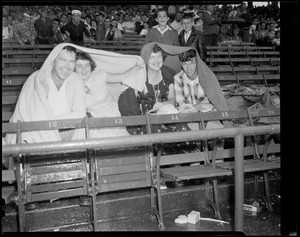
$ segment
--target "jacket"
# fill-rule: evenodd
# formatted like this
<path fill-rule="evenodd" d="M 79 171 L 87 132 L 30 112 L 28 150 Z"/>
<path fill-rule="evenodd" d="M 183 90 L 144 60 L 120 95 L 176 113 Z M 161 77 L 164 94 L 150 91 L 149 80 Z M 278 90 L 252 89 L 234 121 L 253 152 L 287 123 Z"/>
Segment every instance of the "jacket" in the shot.
<path fill-rule="evenodd" d="M 218 33 L 218 24 L 220 24 L 220 21 L 217 15 L 212 15 L 207 12 L 204 12 L 202 17 L 203 25 L 203 36 L 208 35 L 213 35 L 213 34 L 217 35 Z"/>
<path fill-rule="evenodd" d="M 61 32 L 64 34 L 66 30 L 70 33 L 70 42 L 79 45 L 84 45 L 84 41 L 83 32 L 85 33 L 87 37 L 91 37 L 89 30 L 87 29 L 85 24 L 81 21 L 80 21 L 78 25 L 76 25 L 71 21 L 61 28 Z"/>
<path fill-rule="evenodd" d="M 187 47 L 191 47 L 196 49 L 200 57 L 203 61 L 205 61 L 206 55 L 206 48 L 204 42 L 205 41 L 201 38 L 203 37 L 201 32 L 196 30 L 195 27 L 192 27 L 191 33 L 187 41 L 188 42 L 185 42 L 184 33 L 185 33 L 184 30 L 181 31 L 178 37 L 179 41 L 181 46 Z"/>

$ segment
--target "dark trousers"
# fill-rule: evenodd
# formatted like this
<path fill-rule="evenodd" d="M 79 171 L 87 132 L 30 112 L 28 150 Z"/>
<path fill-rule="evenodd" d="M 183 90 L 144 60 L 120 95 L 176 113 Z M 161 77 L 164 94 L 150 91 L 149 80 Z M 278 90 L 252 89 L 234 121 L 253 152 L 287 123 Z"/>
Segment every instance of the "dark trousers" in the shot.
<path fill-rule="evenodd" d="M 38 37 L 36 37 L 35 42 L 37 44 L 49 44 L 49 39 L 42 39 Z"/>
<path fill-rule="evenodd" d="M 209 35 L 205 35 L 204 37 L 204 41 L 206 42 L 204 42 L 206 46 L 217 46 L 217 36 L 216 34 L 213 34 Z"/>

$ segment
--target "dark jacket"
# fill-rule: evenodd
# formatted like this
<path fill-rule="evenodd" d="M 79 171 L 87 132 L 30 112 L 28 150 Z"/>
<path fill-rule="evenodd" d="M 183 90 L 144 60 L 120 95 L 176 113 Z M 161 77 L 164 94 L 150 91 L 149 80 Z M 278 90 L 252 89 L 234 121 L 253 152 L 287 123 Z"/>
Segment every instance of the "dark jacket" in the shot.
<path fill-rule="evenodd" d="M 183 29 L 180 33 L 178 37 L 179 41 L 181 46 L 187 47 L 191 47 L 196 49 L 202 60 L 205 60 L 206 56 L 206 49 L 204 43 L 203 37 L 201 32 L 196 30 L 193 26 L 191 32 L 189 39 L 188 37 L 187 43 L 186 41 L 185 43 L 184 35 L 185 31 Z"/>
<path fill-rule="evenodd" d="M 217 15 L 213 14 L 214 15 L 209 14 L 206 10 L 206 12 L 204 12 L 202 17 L 203 25 L 203 35 L 213 35 L 213 34 L 217 35 L 218 33 L 218 26 L 221 22 Z"/>
<path fill-rule="evenodd" d="M 85 33 L 87 37 L 91 37 L 90 34 L 89 30 L 88 30 L 85 25 L 81 20 L 78 25 L 76 25 L 71 21 L 61 28 L 61 32 L 64 34 L 66 30 L 70 33 L 70 43 L 73 43 L 79 45 L 84 45 L 84 41 L 83 32 Z"/>

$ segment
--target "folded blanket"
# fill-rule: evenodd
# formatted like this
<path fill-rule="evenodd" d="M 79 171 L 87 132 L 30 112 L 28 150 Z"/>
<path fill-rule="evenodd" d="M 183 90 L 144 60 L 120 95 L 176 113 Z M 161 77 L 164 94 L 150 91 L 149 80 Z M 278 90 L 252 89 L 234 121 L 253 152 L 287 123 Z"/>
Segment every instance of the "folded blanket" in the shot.
<path fill-rule="evenodd" d="M 140 57 L 135 55 L 124 55 L 101 50 L 94 49 L 83 47 L 68 43 L 63 43 L 56 46 L 51 52 L 40 69 L 29 76 L 23 86 L 14 112 L 9 122 L 26 121 L 37 121 L 58 119 L 52 110 L 47 100 L 48 94 L 49 93 L 48 78 L 53 67 L 52 63 L 62 49 L 64 47 L 68 45 L 72 46 L 79 50 L 89 53 L 95 61 L 97 65 L 95 70 L 99 70 L 111 73 L 121 73 L 126 71 L 135 65 Z M 128 87 L 131 87 L 138 91 L 142 91 L 144 88 L 146 76 L 145 66 L 130 78 L 125 78 L 122 85 L 119 83 L 111 87 L 111 90 L 117 99 L 119 94 Z M 33 143 L 38 142 L 61 141 L 62 139 L 57 129 L 48 131 L 42 131 L 26 132 L 22 133 L 22 142 Z M 84 96 L 81 101 L 77 101 L 80 105 L 80 109 L 75 113 L 60 119 L 82 118 L 86 116 L 86 108 L 81 103 L 84 103 Z M 8 134 L 1 142 L 8 144 L 16 144 L 16 134 Z M 69 87 L 72 88 L 72 83 L 81 83 L 83 92 L 84 92 L 84 86 L 79 76 L 75 72 L 69 77 L 72 77 L 72 82 Z M 76 129 L 72 139 L 84 139 L 85 137 L 84 129 Z M 67 97 L 70 101 L 73 98 L 68 98 L 67 92 Z"/>

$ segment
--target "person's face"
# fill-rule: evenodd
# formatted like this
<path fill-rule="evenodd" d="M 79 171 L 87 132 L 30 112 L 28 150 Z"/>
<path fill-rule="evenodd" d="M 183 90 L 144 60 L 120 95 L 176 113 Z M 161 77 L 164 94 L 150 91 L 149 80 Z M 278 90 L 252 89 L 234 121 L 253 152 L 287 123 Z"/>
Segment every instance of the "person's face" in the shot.
<path fill-rule="evenodd" d="M 189 61 L 185 62 L 181 62 L 181 65 L 184 71 L 187 75 L 189 79 L 195 79 L 197 75 L 197 66 L 196 59 L 195 57 L 193 58 Z"/>
<path fill-rule="evenodd" d="M 59 23 L 57 21 L 53 21 L 52 23 L 52 27 L 54 31 L 58 30 L 59 26 Z"/>
<path fill-rule="evenodd" d="M 147 21 L 147 17 L 144 15 L 142 15 L 141 19 L 144 23 L 145 22 Z"/>
<path fill-rule="evenodd" d="M 23 13 L 19 13 L 17 16 L 18 20 L 21 21 L 25 18 L 24 17 Z"/>
<path fill-rule="evenodd" d="M 262 25 L 261 23 L 261 29 L 265 29 L 266 26 L 264 22 Z"/>
<path fill-rule="evenodd" d="M 118 27 L 117 26 L 117 21 L 115 20 L 114 19 L 111 23 L 114 28 Z"/>
<path fill-rule="evenodd" d="M 43 18 L 47 18 L 47 11 L 45 10 L 43 11 L 41 11 L 41 15 Z"/>
<path fill-rule="evenodd" d="M 199 12 L 198 15 L 200 19 L 202 19 L 203 13 L 201 12 Z"/>
<path fill-rule="evenodd" d="M 156 19 L 159 25 L 164 26 L 166 25 L 169 19 L 169 17 L 168 17 L 166 12 L 164 11 L 160 11 L 159 13 L 158 11 L 157 17 Z"/>
<path fill-rule="evenodd" d="M 75 62 L 76 56 L 75 52 L 70 52 L 66 50 L 62 50 L 59 54 L 55 59 L 53 65 L 53 69 L 52 69 L 57 76 L 60 80 L 64 80 L 68 78 L 73 72 L 75 67 Z"/>
<path fill-rule="evenodd" d="M 76 13 L 77 14 L 73 14 L 72 17 L 74 21 L 75 23 L 76 21 L 76 23 L 80 21 L 81 17 L 81 15 Z"/>
<path fill-rule="evenodd" d="M 211 12 L 212 13 L 214 13 L 214 5 L 208 5 L 207 8 L 207 10 Z"/>
<path fill-rule="evenodd" d="M 275 24 L 271 23 L 273 24 L 270 24 L 270 29 L 273 30 L 275 29 Z"/>
<path fill-rule="evenodd" d="M 186 19 L 182 19 L 182 23 L 183 29 L 187 32 L 188 32 L 192 29 L 193 23 L 192 19 L 190 18 Z"/>
<path fill-rule="evenodd" d="M 9 25 L 11 25 L 13 21 L 13 20 L 12 16 L 8 16 L 7 21 Z"/>
<path fill-rule="evenodd" d="M 66 23 L 67 21 L 67 16 L 66 15 L 62 15 L 61 18 L 61 22 Z"/>
<path fill-rule="evenodd" d="M 129 15 L 125 15 L 125 18 L 124 18 L 126 22 L 129 21 Z"/>
<path fill-rule="evenodd" d="M 97 25 L 96 21 L 92 21 L 91 24 L 94 29 L 95 27 L 96 29 Z"/>
<path fill-rule="evenodd" d="M 102 22 L 104 18 L 102 15 L 99 15 L 99 22 Z"/>
<path fill-rule="evenodd" d="M 176 13 L 175 20 L 178 22 L 180 22 L 182 17 L 181 13 Z"/>
<path fill-rule="evenodd" d="M 91 19 L 88 17 L 86 17 L 87 24 L 88 22 L 90 25 Z"/>
<path fill-rule="evenodd" d="M 91 74 L 91 65 L 89 60 L 84 60 L 80 59 L 76 61 L 76 64 L 75 68 L 76 68 L 75 72 L 81 77 L 84 82 L 88 80 Z"/>
<path fill-rule="evenodd" d="M 148 61 L 148 67 L 153 70 L 155 71 L 160 70 L 161 66 L 162 68 L 163 62 L 163 58 L 162 53 L 163 52 L 159 51 L 155 53 L 153 51 L 151 54 Z"/>
<path fill-rule="evenodd" d="M 143 25 L 144 27 L 144 29 L 148 29 L 149 27 L 148 23 L 145 22 Z"/>
<path fill-rule="evenodd" d="M 105 19 L 104 23 L 106 28 L 109 28 L 110 26 L 110 20 L 109 19 Z"/>

